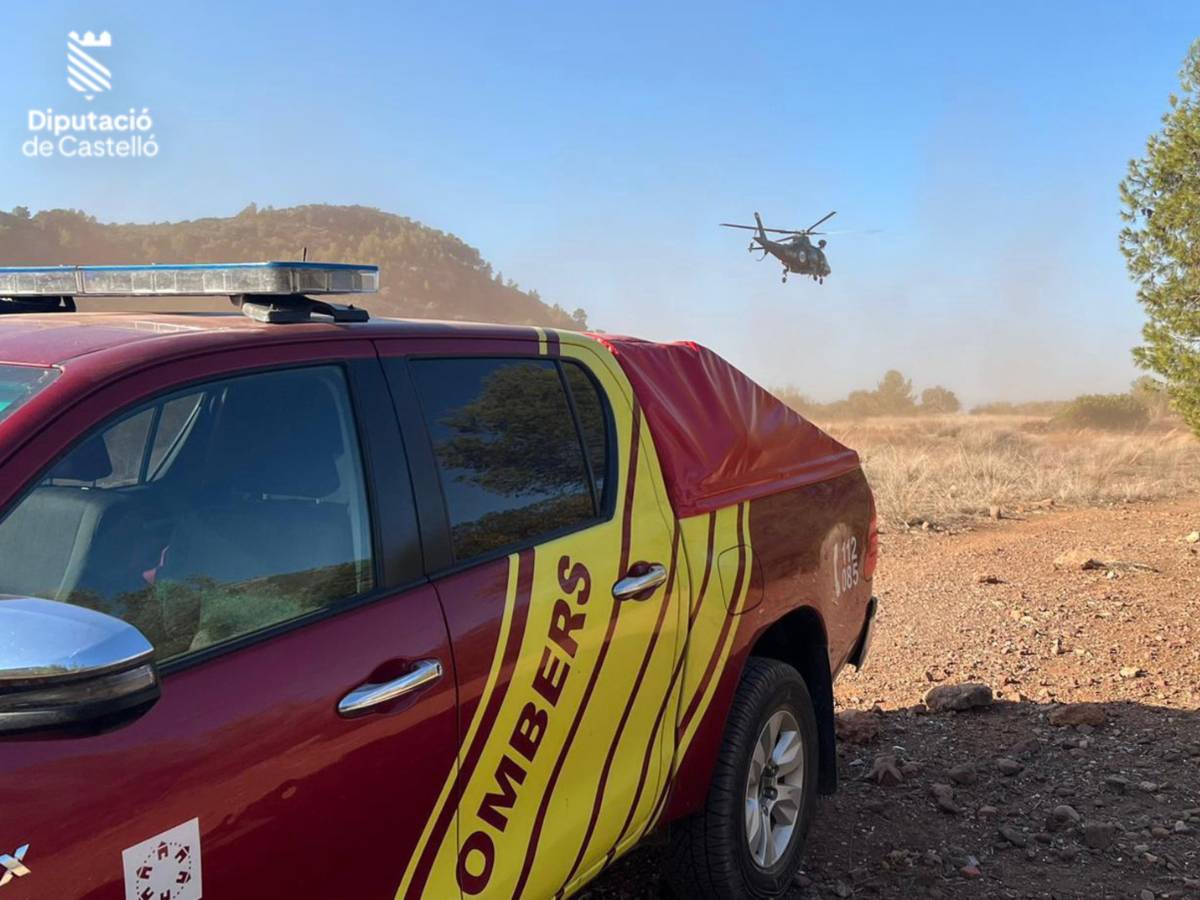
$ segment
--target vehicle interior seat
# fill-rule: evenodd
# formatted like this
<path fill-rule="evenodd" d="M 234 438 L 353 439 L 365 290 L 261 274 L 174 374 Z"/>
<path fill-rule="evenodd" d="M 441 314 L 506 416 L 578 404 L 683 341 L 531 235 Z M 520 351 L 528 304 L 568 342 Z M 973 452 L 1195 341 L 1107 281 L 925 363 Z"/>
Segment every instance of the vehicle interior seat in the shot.
<path fill-rule="evenodd" d="M 147 587 L 143 574 L 166 543 L 165 522 L 153 492 L 96 487 L 96 483 L 112 475 L 113 465 L 102 435 L 92 436 L 65 457 L 13 510 L 0 526 L 0 559 L 6 561 L 0 575 L 0 593 L 41 597 L 82 605 L 135 620 L 129 607 L 136 604 L 136 595 Z M 151 632 L 153 623 L 134 621 Z"/>
<path fill-rule="evenodd" d="M 282 374 L 230 383 L 214 412 L 216 418 L 204 468 L 203 490 L 177 520 L 155 584 L 170 634 L 168 652 L 209 644 L 261 627 L 264 622 L 282 621 L 358 592 L 355 543 L 339 459 L 345 454 L 342 419 L 332 392 L 308 375 Z"/>

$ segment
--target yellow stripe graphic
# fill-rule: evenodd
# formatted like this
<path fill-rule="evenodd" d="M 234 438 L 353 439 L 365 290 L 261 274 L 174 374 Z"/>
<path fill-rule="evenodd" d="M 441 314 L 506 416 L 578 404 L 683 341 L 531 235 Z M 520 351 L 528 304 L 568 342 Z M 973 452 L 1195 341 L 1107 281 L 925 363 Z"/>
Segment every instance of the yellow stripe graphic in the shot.
<path fill-rule="evenodd" d="M 480 720 L 494 691 L 501 671 L 505 649 L 507 645 L 516 603 L 517 583 L 519 568 L 517 554 L 508 556 L 508 569 L 504 612 L 492 662 L 484 688 L 467 731 L 459 745 L 460 752 L 470 745 L 478 731 Z M 419 842 L 408 864 L 404 877 L 396 894 L 396 900 L 401 900 L 409 890 L 417 865 L 429 840 L 439 812 L 449 800 L 458 772 L 457 760 L 443 786 L 433 812 L 423 831 Z M 457 826 L 453 823 L 447 833 L 447 838 L 457 841 Z M 440 874 L 436 870 L 430 873 L 425 892 Z M 457 886 L 453 889 L 457 895 Z"/>

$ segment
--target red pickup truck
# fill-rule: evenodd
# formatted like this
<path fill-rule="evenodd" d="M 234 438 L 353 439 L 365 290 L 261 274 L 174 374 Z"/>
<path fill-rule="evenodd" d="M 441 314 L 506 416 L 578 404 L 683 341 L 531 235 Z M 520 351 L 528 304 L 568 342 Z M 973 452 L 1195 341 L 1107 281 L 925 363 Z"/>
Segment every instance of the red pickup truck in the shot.
<path fill-rule="evenodd" d="M 49 312 L 0 316 L 0 898 L 191 900 L 195 898 L 545 898 L 571 895 L 655 828 L 670 831 L 669 880 L 680 896 L 775 897 L 784 892 L 798 864 L 818 791 L 836 786 L 832 682 L 844 664 L 862 665 L 870 639 L 877 540 L 873 501 L 857 457 L 704 347 L 533 328 L 321 316 L 320 304 L 306 314 L 273 316 Z"/>

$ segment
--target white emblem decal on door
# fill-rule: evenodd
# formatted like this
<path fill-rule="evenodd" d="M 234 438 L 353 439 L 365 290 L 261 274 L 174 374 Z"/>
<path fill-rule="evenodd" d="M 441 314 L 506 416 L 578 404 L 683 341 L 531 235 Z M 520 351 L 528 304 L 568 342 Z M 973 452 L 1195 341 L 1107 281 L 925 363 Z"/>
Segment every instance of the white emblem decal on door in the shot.
<path fill-rule="evenodd" d="M 0 886 L 4 886 L 11 881 L 14 877 L 19 878 L 30 874 L 31 870 L 22 862 L 29 848 L 29 844 L 24 844 L 11 854 L 5 853 L 0 853 L 0 867 L 3 867 L 3 871 L 0 875 Z"/>
<path fill-rule="evenodd" d="M 200 835 L 198 818 L 194 818 L 122 851 L 126 900 L 202 900 Z"/>

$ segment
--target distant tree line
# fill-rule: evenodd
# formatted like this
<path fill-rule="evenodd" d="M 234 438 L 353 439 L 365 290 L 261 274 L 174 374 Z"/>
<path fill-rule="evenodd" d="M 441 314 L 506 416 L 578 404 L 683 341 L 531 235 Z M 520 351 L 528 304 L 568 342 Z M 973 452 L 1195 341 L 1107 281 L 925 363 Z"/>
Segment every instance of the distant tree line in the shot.
<path fill-rule="evenodd" d="M 792 387 L 775 388 L 774 393 L 790 406 L 809 418 L 861 418 L 879 416 L 899 416 L 929 414 L 952 414 L 961 411 L 961 403 L 953 391 L 941 386 L 928 387 L 918 396 L 914 390 L 912 381 L 897 370 L 888 370 L 873 390 L 854 390 L 844 399 L 826 403 L 816 401 Z"/>
<path fill-rule="evenodd" d="M 50 210 L 33 214 L 22 206 L 0 215 L 0 265 L 24 265 L 234 262 L 299 258 L 306 248 L 310 260 L 379 264 L 381 271 L 380 293 L 360 304 L 380 315 L 486 321 L 586 330 L 588 314 L 580 308 L 570 312 L 503 277 L 473 248 L 455 236 L 420 224 L 410 219 L 365 206 L 311 205 L 280 209 L 250 204 L 235 216 L 148 224 L 107 224 L 76 210 Z"/>
<path fill-rule="evenodd" d="M 969 415 L 1007 415 L 1044 418 L 1048 428 L 1095 428 L 1107 430 L 1136 430 L 1156 424 L 1170 424 L 1179 420 L 1171 408 L 1170 397 L 1161 384 L 1148 375 L 1135 380 L 1126 394 L 1084 394 L 1072 400 L 1017 402 L 993 402 L 977 405 L 969 410 Z M 897 370 L 888 370 L 872 390 L 854 390 L 844 399 L 826 403 L 818 402 L 791 387 L 774 388 L 773 393 L 793 408 L 810 419 L 860 419 L 881 416 L 909 416 L 957 414 L 965 411 L 954 392 L 941 386 L 927 388 L 917 395 L 910 380 Z"/>

